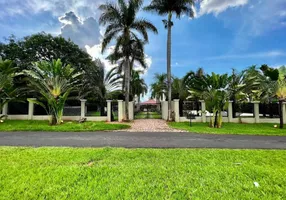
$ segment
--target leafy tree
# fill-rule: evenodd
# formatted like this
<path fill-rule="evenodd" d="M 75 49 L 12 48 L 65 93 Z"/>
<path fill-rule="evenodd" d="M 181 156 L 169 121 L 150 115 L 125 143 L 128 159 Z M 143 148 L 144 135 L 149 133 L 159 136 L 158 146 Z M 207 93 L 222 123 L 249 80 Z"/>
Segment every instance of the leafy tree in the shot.
<path fill-rule="evenodd" d="M 145 7 L 145 10 L 148 11 L 155 12 L 162 16 L 166 16 L 167 14 L 167 20 L 163 20 L 165 27 L 168 31 L 167 48 L 167 69 L 168 91 L 168 120 L 171 120 L 171 99 L 172 91 L 171 93 L 172 88 L 171 67 L 171 36 L 172 26 L 174 25 L 172 19 L 173 14 L 174 14 L 179 18 L 184 15 L 186 15 L 189 17 L 193 18 L 194 16 L 194 0 L 152 0 L 149 6 Z"/>
<path fill-rule="evenodd" d="M 104 52 L 110 42 L 115 39 L 116 41 L 115 52 L 119 52 L 121 50 L 125 68 L 124 67 L 125 83 L 125 112 L 126 120 L 129 120 L 129 103 L 130 81 L 131 69 L 130 65 L 132 53 L 133 49 L 132 46 L 134 39 L 138 44 L 142 42 L 138 37 L 138 33 L 143 36 L 144 42 L 148 42 L 148 35 L 147 31 L 149 30 L 157 34 L 157 29 L 148 21 L 144 19 L 138 19 L 137 15 L 143 3 L 143 0 L 131 0 L 127 3 L 122 0 L 118 0 L 117 4 L 109 3 L 104 4 L 99 7 L 102 12 L 99 21 L 101 25 L 107 25 L 102 45 L 102 52 Z"/>
<path fill-rule="evenodd" d="M 60 36 L 55 37 L 49 34 L 44 33 L 40 33 L 25 37 L 21 40 L 17 40 L 13 35 L 7 39 L 7 44 L 0 44 L 0 55 L 3 59 L 7 59 L 12 60 L 17 64 L 20 70 L 28 69 L 32 62 L 43 61 L 51 61 L 54 59 L 61 59 L 62 62 L 71 65 L 75 68 L 80 71 L 92 64 L 92 59 L 90 55 L 80 48 L 70 40 L 67 40 Z"/>
<path fill-rule="evenodd" d="M 260 68 L 260 69 L 264 74 L 265 76 L 270 78 L 271 80 L 276 81 L 279 79 L 279 70 L 277 69 L 272 68 L 265 64 L 263 64 Z"/>
<path fill-rule="evenodd" d="M 32 90 L 40 96 L 38 100 L 28 100 L 43 107 L 51 117 L 50 122 L 51 126 L 52 125 L 60 124 L 62 121 L 63 109 L 66 101 L 70 93 L 78 87 L 81 74 L 74 69 L 71 65 L 66 65 L 62 63 L 60 59 L 49 62 L 45 61 L 35 62 L 28 70 L 24 70 L 23 74 L 27 77 L 28 85 Z M 46 101 L 47 107 L 45 104 Z"/>

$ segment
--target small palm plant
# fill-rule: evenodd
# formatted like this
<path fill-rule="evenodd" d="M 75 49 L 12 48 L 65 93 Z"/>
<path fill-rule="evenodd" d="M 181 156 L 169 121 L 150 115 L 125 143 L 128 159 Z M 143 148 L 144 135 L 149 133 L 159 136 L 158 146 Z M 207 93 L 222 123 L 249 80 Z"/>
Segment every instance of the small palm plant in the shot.
<path fill-rule="evenodd" d="M 16 76 L 16 72 L 17 68 L 13 62 L 9 60 L 5 60 L 5 61 L 0 60 L 0 110 L 2 110 L 3 106 L 10 101 L 17 97 L 19 91 L 18 89 L 14 87 L 14 77 Z M 1 119 L 5 117 L 3 114 L 0 118 Z"/>
<path fill-rule="evenodd" d="M 79 78 L 81 75 L 81 73 L 77 72 L 69 65 L 64 65 L 59 58 L 51 62 L 43 61 L 33 63 L 33 64 L 29 70 L 24 70 L 23 73 L 27 77 L 28 85 L 31 88 L 40 95 L 42 100 L 33 100 L 28 100 L 43 107 L 50 116 L 51 114 L 50 125 L 56 125 L 62 122 L 63 111 L 65 103 L 70 93 L 80 85 Z M 47 101 L 47 106 L 43 103 Z"/>
<path fill-rule="evenodd" d="M 210 127 L 215 128 L 213 127 L 220 128 L 221 128 L 222 124 L 222 111 L 228 107 L 228 101 L 230 96 L 229 91 L 229 85 L 230 77 L 226 74 L 221 75 L 213 73 L 210 75 L 205 75 L 201 77 L 202 78 L 196 80 L 197 82 L 194 86 L 189 88 L 189 90 L 190 96 L 187 98 L 199 97 L 205 100 L 206 104 L 208 110 L 212 111 L 213 115 L 210 121 Z M 196 84 L 196 86 L 200 85 L 200 87 L 195 87 Z"/>

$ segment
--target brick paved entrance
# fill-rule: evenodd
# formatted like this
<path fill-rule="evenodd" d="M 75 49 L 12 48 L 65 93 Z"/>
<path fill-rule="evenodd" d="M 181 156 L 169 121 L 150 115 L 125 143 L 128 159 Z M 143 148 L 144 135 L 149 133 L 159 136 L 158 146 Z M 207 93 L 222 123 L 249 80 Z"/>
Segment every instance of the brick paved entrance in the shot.
<path fill-rule="evenodd" d="M 135 121 L 131 124 L 131 128 L 129 129 L 124 130 L 120 130 L 120 132 L 124 131 L 129 132 L 186 132 L 184 131 L 183 131 L 171 128 L 168 126 L 166 121 L 165 120 L 157 119 L 139 119 L 137 120 L 133 120 Z"/>

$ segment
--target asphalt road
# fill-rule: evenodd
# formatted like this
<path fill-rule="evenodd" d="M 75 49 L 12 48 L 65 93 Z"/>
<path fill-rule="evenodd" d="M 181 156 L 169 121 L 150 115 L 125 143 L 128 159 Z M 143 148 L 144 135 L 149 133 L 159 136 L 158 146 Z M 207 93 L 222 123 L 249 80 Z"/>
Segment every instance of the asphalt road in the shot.
<path fill-rule="evenodd" d="M 115 147 L 138 148 L 220 148 L 243 149 L 286 149 L 286 136 L 255 136 L 233 135 L 214 135 L 185 133 L 170 133 L 154 132 L 150 133 L 116 132 L 80 132 L 82 133 L 74 132 L 0 132 L 0 146 L 33 146 L 37 147 L 42 146 L 55 146 L 78 147 Z"/>

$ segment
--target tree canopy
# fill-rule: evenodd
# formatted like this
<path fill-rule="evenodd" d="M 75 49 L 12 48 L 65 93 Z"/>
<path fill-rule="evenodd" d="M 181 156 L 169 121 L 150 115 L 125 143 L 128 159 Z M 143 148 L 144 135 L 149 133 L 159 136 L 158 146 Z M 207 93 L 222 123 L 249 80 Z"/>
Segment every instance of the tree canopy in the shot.
<path fill-rule="evenodd" d="M 3 60 L 9 59 L 14 61 L 18 66 L 20 70 L 26 69 L 30 66 L 32 62 L 43 61 L 51 61 L 54 59 L 60 59 L 63 63 L 72 65 L 76 69 L 81 71 L 91 64 L 92 60 L 91 56 L 77 45 L 70 40 L 67 40 L 60 36 L 53 36 L 50 34 L 40 33 L 25 37 L 22 39 L 17 39 L 13 35 L 6 39 L 6 43 L 0 43 L 0 55 Z"/>

